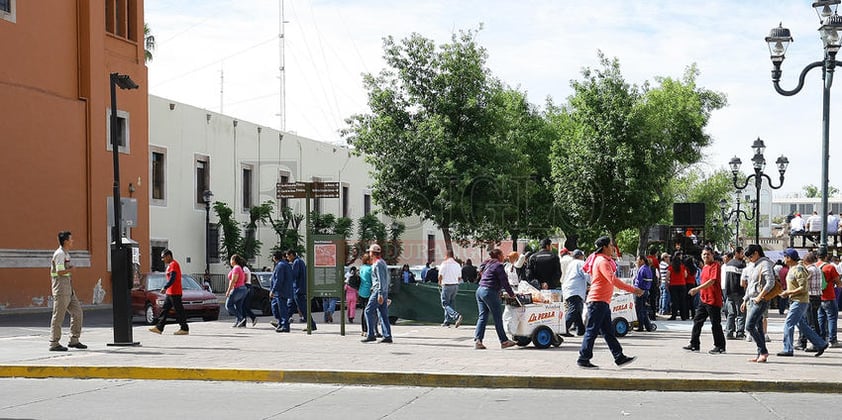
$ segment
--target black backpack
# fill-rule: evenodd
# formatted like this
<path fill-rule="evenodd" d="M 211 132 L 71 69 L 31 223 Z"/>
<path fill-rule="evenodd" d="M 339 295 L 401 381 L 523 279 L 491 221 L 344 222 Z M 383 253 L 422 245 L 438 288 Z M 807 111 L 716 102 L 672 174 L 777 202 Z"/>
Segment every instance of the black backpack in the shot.
<path fill-rule="evenodd" d="M 361 279 L 359 275 L 355 274 L 349 278 L 349 286 L 357 291 L 360 287 L 361 283 Z"/>

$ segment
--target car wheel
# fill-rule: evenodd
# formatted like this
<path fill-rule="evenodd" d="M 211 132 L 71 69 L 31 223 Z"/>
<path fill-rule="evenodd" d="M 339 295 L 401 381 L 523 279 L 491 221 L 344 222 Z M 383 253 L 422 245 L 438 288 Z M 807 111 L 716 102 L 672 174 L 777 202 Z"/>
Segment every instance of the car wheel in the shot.
<path fill-rule="evenodd" d="M 626 336 L 629 331 L 629 322 L 624 318 L 617 318 L 612 321 L 612 325 L 614 329 L 616 336 L 621 337 Z"/>
<path fill-rule="evenodd" d="M 531 341 L 530 337 L 522 336 L 513 336 L 514 340 L 518 346 L 523 347 L 527 346 L 530 342 Z"/>
<path fill-rule="evenodd" d="M 390 325 L 394 325 L 396 324 L 398 319 L 400 319 L 396 316 L 389 316 L 389 321 Z"/>
<path fill-rule="evenodd" d="M 553 340 L 554 333 L 548 326 L 543 325 L 538 327 L 533 331 L 532 338 L 532 342 L 535 347 L 541 349 L 546 349 L 552 344 Z"/>
<path fill-rule="evenodd" d="M 157 319 L 155 315 L 154 310 L 151 304 L 152 303 L 147 303 L 145 309 L 145 321 L 147 325 L 152 325 L 156 323 Z"/>

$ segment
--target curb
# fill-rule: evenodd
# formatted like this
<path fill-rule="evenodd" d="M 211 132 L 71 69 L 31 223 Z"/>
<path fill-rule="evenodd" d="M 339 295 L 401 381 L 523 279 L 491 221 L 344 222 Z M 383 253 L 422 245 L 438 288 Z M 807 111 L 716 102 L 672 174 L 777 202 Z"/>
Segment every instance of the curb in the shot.
<path fill-rule="evenodd" d="M 234 381 L 251 382 L 300 383 L 359 385 L 378 385 L 458 388 L 516 388 L 582 390 L 702 392 L 775 392 L 798 393 L 840 393 L 836 383 L 809 381 L 766 381 L 687 379 L 656 379 L 571 377 L 476 375 L 382 372 L 349 372 L 302 370 L 281 371 L 275 370 L 181 368 L 163 367 L 85 367 L 0 365 L 0 378 L 57 378 L 100 379 L 168 380 Z"/>

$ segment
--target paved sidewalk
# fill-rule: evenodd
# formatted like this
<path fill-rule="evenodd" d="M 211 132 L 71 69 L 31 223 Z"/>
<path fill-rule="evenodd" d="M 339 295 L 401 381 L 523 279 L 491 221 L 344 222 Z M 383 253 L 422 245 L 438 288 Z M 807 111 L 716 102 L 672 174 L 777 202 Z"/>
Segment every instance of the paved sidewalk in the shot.
<path fill-rule="evenodd" d="M 680 348 L 689 342 L 691 321 L 657 321 L 658 331 L 651 333 L 632 333 L 620 339 L 626 354 L 639 357 L 636 362 L 625 368 L 616 368 L 602 338 L 597 340 L 593 362 L 601 368 L 597 370 L 584 370 L 575 366 L 581 337 L 568 338 L 560 347 L 540 350 L 533 347 L 500 349 L 492 326 L 486 333 L 486 350 L 473 350 L 473 325 L 465 325 L 458 329 L 403 323 L 393 326 L 394 344 L 360 343 L 359 324 L 348 324 L 346 336 L 339 335 L 340 325 L 319 323 L 318 330 L 309 336 L 302 331 L 304 324 L 293 324 L 293 333 L 275 334 L 268 317 L 261 317 L 256 327 L 231 328 L 229 321 L 190 322 L 190 336 L 173 336 L 177 324 L 168 325 L 163 335 L 151 334 L 144 325 L 134 325 L 133 336 L 139 347 L 106 346 L 114 340 L 111 328 L 86 328 L 81 339 L 90 349 L 48 352 L 48 326 L 23 328 L 16 335 L 0 337 L 0 377 L 61 377 L 94 378 L 220 380 L 436 386 L 447 387 L 483 387 L 700 391 L 822 392 L 833 393 L 842 391 L 842 349 L 830 349 L 818 359 L 812 353 L 798 352 L 795 357 L 783 358 L 774 355 L 782 349 L 782 319 L 775 315 L 769 324 L 771 338 L 769 363 L 761 364 L 747 362 L 755 353 L 755 344 L 740 340 L 727 341 L 727 354 L 711 355 L 706 352 L 713 345 L 708 326 L 702 332 L 702 352 L 692 353 Z"/>

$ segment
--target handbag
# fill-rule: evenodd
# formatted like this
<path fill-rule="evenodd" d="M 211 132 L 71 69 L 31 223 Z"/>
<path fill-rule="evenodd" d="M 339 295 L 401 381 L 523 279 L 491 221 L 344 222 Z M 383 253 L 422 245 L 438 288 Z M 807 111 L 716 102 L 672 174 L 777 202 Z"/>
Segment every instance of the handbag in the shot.
<path fill-rule="evenodd" d="M 774 280 L 774 286 L 770 292 L 763 296 L 764 301 L 768 302 L 777 297 L 781 294 L 783 290 L 779 280 Z M 760 280 L 762 276 L 762 270 L 758 270 L 758 287 L 760 284 Z"/>

